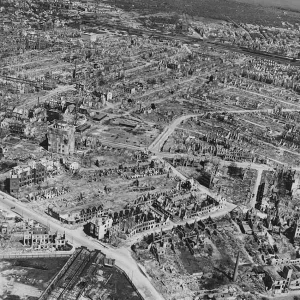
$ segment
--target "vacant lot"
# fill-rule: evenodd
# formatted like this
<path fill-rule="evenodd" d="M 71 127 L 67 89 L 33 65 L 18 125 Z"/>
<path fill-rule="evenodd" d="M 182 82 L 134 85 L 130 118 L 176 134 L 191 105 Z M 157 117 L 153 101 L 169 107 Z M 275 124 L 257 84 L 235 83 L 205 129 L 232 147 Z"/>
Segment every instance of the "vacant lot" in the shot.
<path fill-rule="evenodd" d="M 60 270 L 67 260 L 67 258 L 37 258 L 33 259 L 25 259 L 7 260 L 9 261 L 2 260 L 0 263 L 0 299 L 30 299 L 26 296 L 30 296 L 32 300 L 37 299 L 41 293 L 46 287 L 53 276 Z"/>

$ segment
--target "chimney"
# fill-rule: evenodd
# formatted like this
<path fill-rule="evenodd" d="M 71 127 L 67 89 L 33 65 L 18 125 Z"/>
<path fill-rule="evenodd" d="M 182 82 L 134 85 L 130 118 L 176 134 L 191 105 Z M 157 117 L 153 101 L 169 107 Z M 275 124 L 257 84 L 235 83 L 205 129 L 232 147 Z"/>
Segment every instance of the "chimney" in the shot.
<path fill-rule="evenodd" d="M 235 268 L 234 270 L 233 281 L 235 282 L 237 278 L 238 274 L 238 268 L 239 264 L 240 252 L 238 252 L 236 260 Z"/>

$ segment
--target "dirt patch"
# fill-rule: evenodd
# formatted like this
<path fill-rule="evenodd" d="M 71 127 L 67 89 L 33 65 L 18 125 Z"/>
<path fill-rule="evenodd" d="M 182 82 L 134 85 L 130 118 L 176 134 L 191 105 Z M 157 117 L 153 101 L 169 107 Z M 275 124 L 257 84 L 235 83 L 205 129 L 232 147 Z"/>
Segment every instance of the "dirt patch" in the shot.
<path fill-rule="evenodd" d="M 0 299 L 32 299 L 38 299 L 41 293 L 47 286 L 49 282 L 53 277 L 62 267 L 66 262 L 68 258 L 55 258 L 53 259 L 49 258 L 41 259 L 37 258 L 35 259 L 19 259 L 6 261 L 4 260 L 0 262 Z"/>

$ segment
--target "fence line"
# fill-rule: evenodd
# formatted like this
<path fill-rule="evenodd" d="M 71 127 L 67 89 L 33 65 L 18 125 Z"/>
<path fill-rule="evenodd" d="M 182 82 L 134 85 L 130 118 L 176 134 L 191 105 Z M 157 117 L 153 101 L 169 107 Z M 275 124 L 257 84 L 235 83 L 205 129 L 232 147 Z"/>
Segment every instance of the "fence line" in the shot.
<path fill-rule="evenodd" d="M 47 287 L 44 292 L 40 295 L 39 300 L 45 300 L 47 299 L 49 295 L 55 287 L 55 286 L 61 277 L 78 256 L 81 251 L 81 249 L 76 249 L 75 252 L 73 252 L 71 257 L 69 259 L 65 264 L 62 269 L 58 272 L 51 282 Z"/>
<path fill-rule="evenodd" d="M 68 257 L 72 255 L 73 253 L 74 252 L 70 253 L 71 252 L 63 254 L 64 253 L 56 254 L 36 254 L 12 254 L 0 255 L 0 259 L 9 259 L 26 258 L 45 258 L 62 257 Z"/>

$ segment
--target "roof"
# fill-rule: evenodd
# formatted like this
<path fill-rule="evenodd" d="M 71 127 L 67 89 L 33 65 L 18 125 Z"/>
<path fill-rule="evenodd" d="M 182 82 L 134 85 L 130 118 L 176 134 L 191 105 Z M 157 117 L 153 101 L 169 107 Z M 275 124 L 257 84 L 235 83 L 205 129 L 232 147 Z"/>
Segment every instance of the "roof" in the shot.
<path fill-rule="evenodd" d="M 76 129 L 77 132 L 82 132 L 86 130 L 91 127 L 91 125 L 87 123 L 84 123 L 84 124 L 77 126 Z"/>
<path fill-rule="evenodd" d="M 137 124 L 137 122 L 135 121 L 124 119 L 119 119 L 115 120 L 117 121 L 119 125 L 129 126 L 131 127 L 135 127 Z"/>
<path fill-rule="evenodd" d="M 108 114 L 102 113 L 96 113 L 93 117 L 93 119 L 97 120 L 101 120 L 105 118 L 107 115 Z"/>

